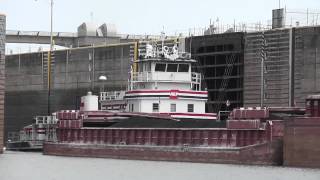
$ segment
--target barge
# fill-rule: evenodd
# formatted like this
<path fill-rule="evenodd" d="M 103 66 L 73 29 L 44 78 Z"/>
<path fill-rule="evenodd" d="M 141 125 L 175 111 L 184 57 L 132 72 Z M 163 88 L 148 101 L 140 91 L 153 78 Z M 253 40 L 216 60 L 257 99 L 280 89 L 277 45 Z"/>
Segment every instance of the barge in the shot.
<path fill-rule="evenodd" d="M 225 122 L 211 122 L 206 126 L 202 123 L 191 122 L 193 127 L 187 127 L 186 123 L 174 120 L 169 117 L 162 117 L 151 115 L 128 113 L 107 112 L 95 111 L 86 112 L 80 111 L 75 112 L 67 111 L 62 111 L 58 112 L 57 142 L 46 142 L 44 146 L 44 154 L 51 155 L 74 156 L 97 157 L 150 160 L 182 161 L 199 162 L 208 162 L 242 164 L 251 164 L 278 165 L 282 164 L 282 152 L 283 120 L 268 120 L 270 117 L 270 109 L 265 108 L 257 109 L 236 109 L 232 111 L 230 118 Z M 130 124 L 143 124 L 143 126 L 135 127 Z M 111 125 L 103 128 L 102 122 Z"/>

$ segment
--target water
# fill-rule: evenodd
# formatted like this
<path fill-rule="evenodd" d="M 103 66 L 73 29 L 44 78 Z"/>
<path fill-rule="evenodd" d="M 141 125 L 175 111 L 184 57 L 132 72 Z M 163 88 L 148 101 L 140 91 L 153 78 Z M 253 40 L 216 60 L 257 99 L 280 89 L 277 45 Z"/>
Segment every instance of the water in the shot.
<path fill-rule="evenodd" d="M 320 180 L 320 169 L 287 168 L 281 167 L 259 166 L 228 165 L 222 164 L 212 164 L 190 163 L 170 162 L 148 161 L 122 160 L 95 158 L 64 157 L 52 156 L 45 156 L 40 153 L 14 152 L 7 151 L 0 156 L 0 180 L 51 180 L 121 180 L 200 180 L 205 179 L 216 180 L 246 180 L 250 179 L 261 180 Z"/>

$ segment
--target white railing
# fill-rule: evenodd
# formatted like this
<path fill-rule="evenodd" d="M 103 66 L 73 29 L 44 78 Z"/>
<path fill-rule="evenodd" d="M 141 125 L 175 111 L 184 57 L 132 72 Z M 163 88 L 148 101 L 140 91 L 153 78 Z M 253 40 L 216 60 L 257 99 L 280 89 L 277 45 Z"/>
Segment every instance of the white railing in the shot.
<path fill-rule="evenodd" d="M 132 73 L 132 77 L 131 81 L 134 82 L 140 81 L 144 82 L 157 81 L 161 82 L 162 81 L 174 81 L 187 82 L 191 82 L 191 78 L 189 73 L 177 72 L 134 72 L 136 73 Z"/>
<path fill-rule="evenodd" d="M 133 72 L 132 75 L 132 80 L 133 82 L 138 81 L 142 81 L 147 82 L 156 80 L 158 80 L 152 77 L 152 73 L 150 72 Z"/>
<path fill-rule="evenodd" d="M 100 92 L 100 101 L 113 100 L 123 100 L 124 94 L 125 96 L 125 91 L 113 91 L 109 92 Z"/>
<path fill-rule="evenodd" d="M 136 83 L 143 82 L 155 82 L 153 83 L 162 82 L 173 82 L 171 83 L 178 82 L 189 83 L 192 90 L 195 90 L 200 91 L 201 89 L 201 74 L 199 73 L 192 72 L 191 75 L 188 73 L 182 73 L 176 72 L 178 73 L 172 72 L 134 72 L 136 73 L 132 73 L 132 77 L 130 82 L 129 80 L 129 89 L 135 89 L 136 85 Z"/>
<path fill-rule="evenodd" d="M 56 124 L 58 120 L 57 120 L 56 116 L 37 116 L 34 118 L 36 122 L 36 124 Z"/>

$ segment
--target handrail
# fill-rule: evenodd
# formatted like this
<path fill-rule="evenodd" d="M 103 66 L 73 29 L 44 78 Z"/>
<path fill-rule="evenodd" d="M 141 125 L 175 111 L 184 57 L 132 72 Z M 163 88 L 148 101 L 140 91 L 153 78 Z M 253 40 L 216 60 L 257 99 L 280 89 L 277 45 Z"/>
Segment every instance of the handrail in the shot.
<path fill-rule="evenodd" d="M 113 100 L 123 100 L 124 94 L 125 96 L 125 91 L 112 91 L 108 92 L 100 92 L 100 101 Z"/>

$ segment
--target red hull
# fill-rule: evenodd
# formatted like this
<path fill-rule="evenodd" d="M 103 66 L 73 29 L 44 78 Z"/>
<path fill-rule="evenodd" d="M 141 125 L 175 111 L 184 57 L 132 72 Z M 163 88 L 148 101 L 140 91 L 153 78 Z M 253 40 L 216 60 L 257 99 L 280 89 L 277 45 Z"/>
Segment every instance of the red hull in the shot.
<path fill-rule="evenodd" d="M 198 162 L 201 163 L 226 163 L 237 164 L 260 165 L 282 165 L 282 143 L 279 139 L 271 143 L 267 143 L 237 148 L 211 148 L 189 147 L 148 146 L 130 145 L 103 145 L 85 144 L 63 143 L 52 143 L 48 142 L 44 144 L 44 154 L 47 155 L 72 156 L 87 157 L 97 157 L 121 159 L 147 160 L 166 161 Z"/>

